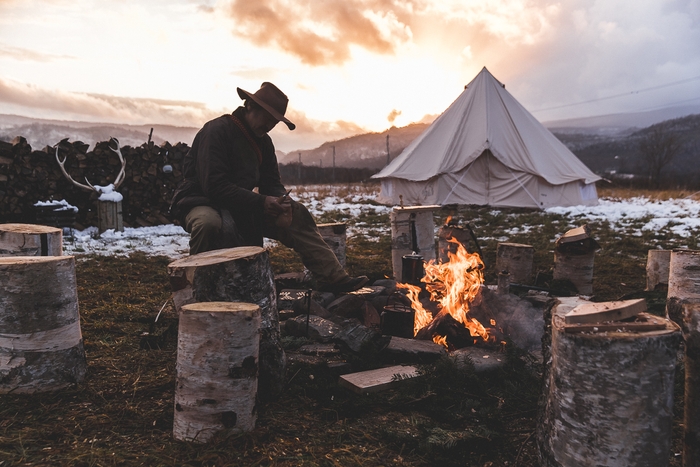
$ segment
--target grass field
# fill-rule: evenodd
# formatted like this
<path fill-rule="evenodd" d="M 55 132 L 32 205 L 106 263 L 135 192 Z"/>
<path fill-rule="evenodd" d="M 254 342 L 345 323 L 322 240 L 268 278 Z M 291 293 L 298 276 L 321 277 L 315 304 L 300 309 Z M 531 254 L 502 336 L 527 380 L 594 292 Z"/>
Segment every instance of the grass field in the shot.
<path fill-rule="evenodd" d="M 0 467 L 25 465 L 40 466 L 252 466 L 256 465 L 293 466 L 536 466 L 535 426 L 542 369 L 530 355 L 510 346 L 505 367 L 489 375 L 455 367 L 449 358 L 421 369 L 425 376 L 396 389 L 369 396 L 359 396 L 337 387 L 337 375 L 323 368 L 294 365 L 289 368 L 287 387 L 280 400 L 260 406 L 256 431 L 243 435 L 222 433 L 206 446 L 173 441 L 172 434 L 177 319 L 169 303 L 156 324 L 154 319 L 170 295 L 166 269 L 170 259 L 139 254 L 126 258 L 86 256 L 77 261 L 81 324 L 88 361 L 88 375 L 84 382 L 71 388 L 43 395 L 0 395 Z M 644 291 L 646 254 L 649 248 L 697 247 L 696 238 L 677 235 L 670 230 L 628 234 L 604 221 L 588 223 L 601 247 L 595 259 L 593 300 L 601 301 L 624 298 L 646 298 L 652 313 L 663 314 L 665 293 Z M 466 208 L 441 210 L 435 218 L 439 224 L 450 214 L 471 224 L 479 238 L 487 266 L 486 283 L 495 284 L 495 255 L 498 241 L 525 243 L 535 247 L 534 271 L 545 287 L 551 284 L 554 238 L 580 222 L 576 218 L 514 209 Z M 368 274 L 373 280 L 391 276 L 390 241 L 387 229 L 372 226 L 388 225 L 388 213 L 378 209 L 356 217 L 341 210 L 331 212 L 320 221 L 347 221 L 351 227 L 362 226 L 363 232 L 348 239 L 348 268 L 352 274 Z M 674 438 L 669 460 L 671 466 L 680 466 L 682 407 L 682 364 L 677 370 Z M 298 270 L 302 266 L 295 254 L 281 246 L 271 248 L 271 259 L 276 273 Z M 611 197 L 645 196 L 650 199 L 680 198 L 691 193 L 658 193 L 604 189 L 600 195 Z M 144 331 L 163 335 L 159 349 L 141 345 Z M 347 188 L 346 197 L 363 196 L 356 188 Z"/>

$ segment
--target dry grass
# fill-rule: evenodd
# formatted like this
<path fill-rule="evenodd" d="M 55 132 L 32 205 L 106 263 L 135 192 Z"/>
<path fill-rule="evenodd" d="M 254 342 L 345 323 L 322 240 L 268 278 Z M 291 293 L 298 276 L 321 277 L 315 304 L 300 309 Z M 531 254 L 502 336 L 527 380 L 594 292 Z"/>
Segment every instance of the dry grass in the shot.
<path fill-rule="evenodd" d="M 645 197 L 652 200 L 661 200 L 691 198 L 696 200 L 700 199 L 700 193 L 693 190 L 683 190 L 677 189 L 661 190 L 657 190 L 634 188 L 627 187 L 611 186 L 603 184 L 599 184 L 597 188 L 599 197 L 618 199 L 626 199 L 636 197 Z"/>
<path fill-rule="evenodd" d="M 506 367 L 493 374 L 476 374 L 469 369 L 456 369 L 448 359 L 422 369 L 426 377 L 404 384 L 401 389 L 360 397 L 337 387 L 337 375 L 321 367 L 294 364 L 289 367 L 288 386 L 279 401 L 261 406 L 256 431 L 243 435 L 223 433 L 205 446 L 173 441 L 172 434 L 177 318 L 167 305 L 157 324 L 153 320 L 170 293 L 166 272 L 167 258 L 134 255 L 129 258 L 88 257 L 77 264 L 82 329 L 88 361 L 87 379 L 77 386 L 45 395 L 0 395 L 0 466 L 305 466 L 536 466 L 535 419 L 540 386 L 540 367 L 518 349 L 510 348 Z M 671 237 L 622 237 L 603 222 L 593 227 L 602 249 L 595 259 L 595 300 L 646 297 L 655 313 L 663 313 L 663 292 L 644 292 L 646 251 L 652 240 L 665 248 L 688 240 Z M 571 225 L 564 218 L 519 210 L 503 210 L 495 215 L 485 208 L 467 208 L 457 213 L 475 225 L 488 264 L 494 264 L 496 246 L 504 228 L 513 225 L 536 225 L 529 231 L 514 235 L 508 240 L 535 245 L 535 269 L 544 279 L 552 265 L 552 240 Z M 348 268 L 352 274 L 367 274 L 375 280 L 391 274 L 390 241 L 386 234 L 377 241 L 356 237 L 348 242 Z M 680 466 L 680 458 L 673 455 L 682 446 L 682 367 L 677 377 L 673 452 L 669 453 L 670 465 Z M 275 272 L 297 271 L 302 266 L 294 253 L 278 246 L 270 252 Z M 488 284 L 496 282 L 493 270 L 486 274 Z M 144 341 L 144 331 L 160 337 Z M 378 365 L 370 359 L 364 366 Z"/>

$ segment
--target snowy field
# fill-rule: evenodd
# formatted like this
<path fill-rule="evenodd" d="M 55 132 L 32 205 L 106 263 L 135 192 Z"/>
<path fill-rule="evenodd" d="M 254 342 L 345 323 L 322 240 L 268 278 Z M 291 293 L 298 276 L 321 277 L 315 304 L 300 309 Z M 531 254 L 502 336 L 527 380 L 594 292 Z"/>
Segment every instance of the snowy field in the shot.
<path fill-rule="evenodd" d="M 611 199 L 602 198 L 597 206 L 588 207 L 582 206 L 549 209 L 541 214 L 559 214 L 569 218 L 572 224 L 607 221 L 614 228 L 628 235 L 640 236 L 645 231 L 667 231 L 682 238 L 700 234 L 700 202 L 689 199 L 673 199 L 662 201 L 649 200 L 645 198 Z M 306 205 L 319 222 L 343 221 L 348 223 L 348 236 L 363 235 L 372 237 L 390 233 L 388 214 L 392 208 L 374 203 L 378 187 L 350 186 L 324 186 L 293 187 L 293 197 Z M 80 256 L 89 254 L 127 256 L 133 252 L 141 252 L 151 255 L 163 255 L 175 259 L 187 255 L 189 236 L 181 227 L 172 224 L 152 227 L 125 228 L 124 232 L 107 231 L 98 237 L 96 227 L 73 232 L 73 239 L 68 234 L 64 238 L 64 254 Z M 513 231 L 527 231 L 531 226 L 520 224 Z"/>

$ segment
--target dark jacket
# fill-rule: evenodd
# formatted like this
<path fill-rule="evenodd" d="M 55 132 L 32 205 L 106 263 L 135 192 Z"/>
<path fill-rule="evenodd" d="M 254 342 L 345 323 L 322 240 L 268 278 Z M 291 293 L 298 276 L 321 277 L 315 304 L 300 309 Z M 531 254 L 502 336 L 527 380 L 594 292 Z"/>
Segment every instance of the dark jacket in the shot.
<path fill-rule="evenodd" d="M 273 142 L 267 134 L 257 139 L 244 120 L 245 108 L 239 107 L 230 115 L 224 115 L 208 122 L 204 126 L 197 134 L 190 150 L 185 157 L 183 163 L 184 179 L 175 191 L 171 205 L 172 211 L 181 221 L 193 207 L 204 205 L 229 210 L 234 218 L 262 218 L 264 195 L 281 196 L 286 191 L 281 181 Z M 257 186 L 259 194 L 252 191 Z"/>

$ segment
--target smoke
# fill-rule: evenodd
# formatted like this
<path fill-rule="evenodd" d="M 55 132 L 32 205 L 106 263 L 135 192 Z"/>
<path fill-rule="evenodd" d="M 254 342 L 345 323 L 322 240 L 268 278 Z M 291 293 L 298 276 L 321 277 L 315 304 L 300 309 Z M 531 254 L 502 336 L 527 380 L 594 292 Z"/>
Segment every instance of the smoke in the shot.
<path fill-rule="evenodd" d="M 536 307 L 530 302 L 512 294 L 499 295 L 488 288 L 483 287 L 481 297 L 481 302 L 475 305 L 470 312 L 485 317 L 493 317 L 498 328 L 519 348 L 526 350 L 535 350 L 540 348 L 544 329 L 543 309 Z"/>
<path fill-rule="evenodd" d="M 319 1 L 313 2 L 297 2 L 281 0 L 233 0 L 227 10 L 234 22 L 234 33 L 260 46 L 278 48 L 299 58 L 303 63 L 316 66 L 333 64 L 338 65 L 351 59 L 351 46 L 357 46 L 379 54 L 392 54 L 397 44 L 407 41 L 411 38 L 410 27 L 402 22 L 396 14 L 403 2 L 354 0 L 346 0 L 342 2 Z"/>

